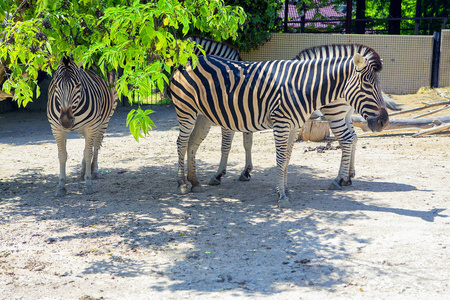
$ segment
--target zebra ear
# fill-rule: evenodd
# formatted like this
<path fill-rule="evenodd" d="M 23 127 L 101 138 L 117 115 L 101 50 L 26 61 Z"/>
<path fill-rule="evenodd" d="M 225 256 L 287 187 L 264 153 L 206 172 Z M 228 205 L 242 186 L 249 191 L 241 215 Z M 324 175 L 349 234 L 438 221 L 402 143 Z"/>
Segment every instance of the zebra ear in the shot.
<path fill-rule="evenodd" d="M 353 58 L 353 61 L 358 71 L 362 70 L 367 64 L 367 63 L 365 59 L 361 54 L 357 53 L 356 52 Z"/>

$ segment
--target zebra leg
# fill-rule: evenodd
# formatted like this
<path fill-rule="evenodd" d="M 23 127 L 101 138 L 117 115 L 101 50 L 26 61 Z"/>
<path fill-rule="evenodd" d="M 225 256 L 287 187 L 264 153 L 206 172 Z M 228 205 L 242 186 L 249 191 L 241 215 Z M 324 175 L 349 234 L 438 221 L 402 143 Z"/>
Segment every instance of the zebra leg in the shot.
<path fill-rule="evenodd" d="M 350 186 L 352 184 L 351 179 L 355 177 L 355 156 L 357 141 L 357 135 L 355 131 L 354 130 L 353 124 L 351 120 L 351 112 L 346 119 L 347 125 L 347 127 L 351 135 L 352 145 L 350 152 L 350 158 L 348 176 L 349 176 L 349 180 Z"/>
<path fill-rule="evenodd" d="M 288 159 L 285 170 L 284 177 L 285 188 L 285 192 L 287 196 L 290 196 L 290 192 L 288 188 L 287 187 L 287 181 L 288 167 L 290 159 L 290 158 L 292 155 L 293 148 L 296 140 L 300 132 L 300 128 L 296 130 L 293 130 L 290 132 L 288 146 Z"/>
<path fill-rule="evenodd" d="M 94 128 L 90 127 L 88 128 L 84 128 L 83 135 L 85 138 L 84 160 L 84 165 L 85 173 L 84 177 L 85 183 L 85 188 L 83 192 L 85 195 L 94 193 L 94 191 L 92 185 L 92 172 L 93 150 L 93 146 L 95 135 L 96 133 Z"/>
<path fill-rule="evenodd" d="M 221 183 L 221 177 L 225 175 L 226 173 L 226 168 L 231 147 L 232 142 L 235 132 L 229 129 L 226 129 L 222 127 L 222 136 L 221 153 L 221 157 L 219 167 L 216 173 L 216 174 L 213 175 L 208 183 L 210 185 L 220 185 Z"/>
<path fill-rule="evenodd" d="M 191 133 L 189 138 L 187 152 L 187 165 L 188 163 L 187 172 L 187 179 L 192 185 L 191 192 L 202 192 L 203 190 L 198 180 L 197 181 L 195 159 L 196 153 L 201 143 L 206 137 L 212 125 L 212 122 L 202 115 L 199 115 L 196 120 L 194 128 Z"/>
<path fill-rule="evenodd" d="M 98 156 L 99 148 L 97 148 L 94 146 L 93 158 L 91 166 L 91 169 L 92 179 L 97 179 L 99 178 L 98 165 Z"/>
<path fill-rule="evenodd" d="M 99 178 L 98 165 L 98 155 L 100 147 L 101 147 L 102 141 L 108 125 L 108 122 L 104 122 L 98 129 L 95 136 L 93 144 L 94 148 L 92 164 L 91 165 L 91 171 L 92 177 L 93 179 L 97 179 Z"/>
<path fill-rule="evenodd" d="M 251 153 L 252 143 L 253 133 L 251 132 L 247 132 L 249 133 L 243 133 L 243 143 L 245 151 L 246 157 L 246 162 L 244 170 L 242 171 L 240 176 L 238 180 L 241 181 L 249 181 L 251 177 L 250 173 L 253 169 Z"/>
<path fill-rule="evenodd" d="M 52 128 L 52 132 L 57 144 L 58 152 L 59 164 L 60 168 L 59 181 L 55 195 L 59 197 L 59 196 L 63 196 L 67 194 L 67 191 L 65 187 L 66 179 L 66 166 L 67 158 L 66 141 L 67 132 L 61 130 L 53 129 Z"/>
<path fill-rule="evenodd" d="M 279 197 L 278 202 L 278 206 L 281 208 L 290 207 L 290 202 L 289 197 L 286 193 L 287 187 L 287 167 L 289 163 L 290 157 L 291 148 L 293 145 L 293 141 L 295 137 L 295 132 L 298 132 L 298 130 L 291 130 L 288 128 L 286 128 L 286 124 L 281 124 L 285 126 L 274 125 L 274 135 L 276 150 L 276 158 L 278 174 L 277 183 L 276 189 Z"/>
<path fill-rule="evenodd" d="M 185 173 L 184 162 L 188 146 L 189 139 L 194 126 L 195 120 L 194 118 L 182 118 L 178 115 L 179 123 L 180 123 L 179 130 L 179 135 L 177 139 L 178 166 L 177 181 L 178 182 L 177 193 L 184 194 L 188 192 L 188 188 L 185 179 Z"/>
<path fill-rule="evenodd" d="M 330 190 L 339 190 L 343 186 L 348 186 L 352 184 L 351 180 L 355 175 L 354 161 L 355 155 L 357 137 L 354 131 L 353 125 L 351 120 L 351 116 L 353 112 L 353 108 L 346 104 L 343 104 L 330 107 L 323 107 L 321 110 L 328 122 L 333 133 L 339 141 L 342 153 L 340 167 L 338 175 L 332 182 L 329 187 Z"/>
<path fill-rule="evenodd" d="M 340 146 L 342 151 L 341 162 L 339 173 L 337 177 L 333 180 L 329 187 L 330 190 L 340 190 L 342 186 L 349 186 L 352 184 L 350 176 L 350 166 L 352 154 L 353 144 L 353 140 L 346 140 L 344 141 L 339 141 Z"/>

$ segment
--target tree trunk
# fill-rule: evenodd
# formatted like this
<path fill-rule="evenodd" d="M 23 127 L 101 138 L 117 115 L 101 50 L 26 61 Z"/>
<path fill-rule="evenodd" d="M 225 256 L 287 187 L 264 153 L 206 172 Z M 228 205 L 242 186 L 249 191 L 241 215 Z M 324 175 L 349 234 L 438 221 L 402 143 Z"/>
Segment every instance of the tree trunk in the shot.
<path fill-rule="evenodd" d="M 416 0 L 416 12 L 415 17 L 418 18 L 422 17 L 421 6 L 421 0 Z M 419 35 L 420 31 L 420 20 L 415 20 L 415 35 Z"/>
<path fill-rule="evenodd" d="M 433 117 L 420 119 L 406 118 L 390 118 L 388 125 L 383 129 L 386 130 L 411 129 L 427 129 L 443 124 L 450 123 L 450 115 L 445 116 Z M 370 131 L 367 122 L 364 118 L 360 116 L 354 115 L 352 118 L 353 125 L 360 128 L 365 132 Z"/>
<path fill-rule="evenodd" d="M 352 0 L 347 0 L 346 23 L 346 34 L 351 34 L 351 28 L 352 10 Z"/>
<path fill-rule="evenodd" d="M 366 5 L 365 0 L 357 0 L 356 3 L 356 19 L 365 19 L 365 13 Z M 364 34 L 365 32 L 365 27 L 366 23 L 362 21 L 357 21 L 356 24 L 356 33 L 359 34 Z"/>
<path fill-rule="evenodd" d="M 402 17 L 401 10 L 401 0 L 391 0 L 389 10 L 390 18 L 400 18 Z M 400 20 L 396 21 L 389 21 L 388 32 L 390 34 L 400 34 Z"/>

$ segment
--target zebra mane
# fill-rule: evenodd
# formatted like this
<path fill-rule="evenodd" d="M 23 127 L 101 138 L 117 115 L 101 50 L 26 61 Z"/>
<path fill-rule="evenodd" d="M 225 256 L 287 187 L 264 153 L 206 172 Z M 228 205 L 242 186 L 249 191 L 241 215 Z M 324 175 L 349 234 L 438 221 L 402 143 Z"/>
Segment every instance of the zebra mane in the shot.
<path fill-rule="evenodd" d="M 214 55 L 221 56 L 226 58 L 230 58 L 229 57 L 225 57 L 231 52 L 235 52 L 237 56 L 234 60 L 240 61 L 242 60 L 238 49 L 226 43 L 222 42 L 215 41 L 201 36 L 194 35 L 190 35 L 185 38 L 185 40 L 195 41 L 198 44 L 202 45 L 205 51 L 206 55 Z M 226 52 L 225 56 L 224 56 L 217 52 L 218 48 L 217 49 L 216 45 L 220 45 L 222 49 L 221 53 L 222 52 Z"/>
<path fill-rule="evenodd" d="M 73 60 L 73 58 L 69 56 L 64 55 L 61 60 L 61 64 L 62 63 L 65 65 L 66 69 Z"/>
<path fill-rule="evenodd" d="M 341 57 L 345 57 L 352 56 L 356 53 L 358 53 L 365 57 L 373 67 L 374 71 L 377 72 L 381 71 L 382 67 L 382 61 L 378 53 L 371 47 L 360 44 L 333 44 L 327 45 L 317 46 L 305 49 L 300 52 L 294 59 L 299 60 L 307 60 L 324 58 Z"/>
<path fill-rule="evenodd" d="M 66 56 L 67 55 L 63 56 L 60 62 L 58 69 L 63 78 L 70 81 L 74 78 L 74 71 L 75 73 L 79 69 L 78 65 L 74 63 L 73 57 L 72 55 Z"/>

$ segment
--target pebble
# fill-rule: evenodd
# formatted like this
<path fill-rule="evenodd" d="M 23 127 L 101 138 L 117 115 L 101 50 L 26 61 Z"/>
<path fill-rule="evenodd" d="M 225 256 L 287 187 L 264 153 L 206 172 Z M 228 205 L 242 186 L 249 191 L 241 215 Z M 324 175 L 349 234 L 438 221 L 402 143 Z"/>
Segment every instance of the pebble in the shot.
<path fill-rule="evenodd" d="M 45 267 L 45 265 L 40 265 L 36 267 L 32 270 L 35 271 L 42 271 Z"/>
<path fill-rule="evenodd" d="M 49 238 L 45 241 L 47 244 L 51 244 L 57 242 L 57 238 Z"/>
<path fill-rule="evenodd" d="M 221 275 L 218 276 L 213 278 L 212 277 L 211 281 L 221 283 L 225 282 L 225 277 Z"/>
<path fill-rule="evenodd" d="M 286 253 L 290 255 L 294 255 L 293 256 L 297 255 L 297 252 L 293 250 L 286 250 Z"/>

